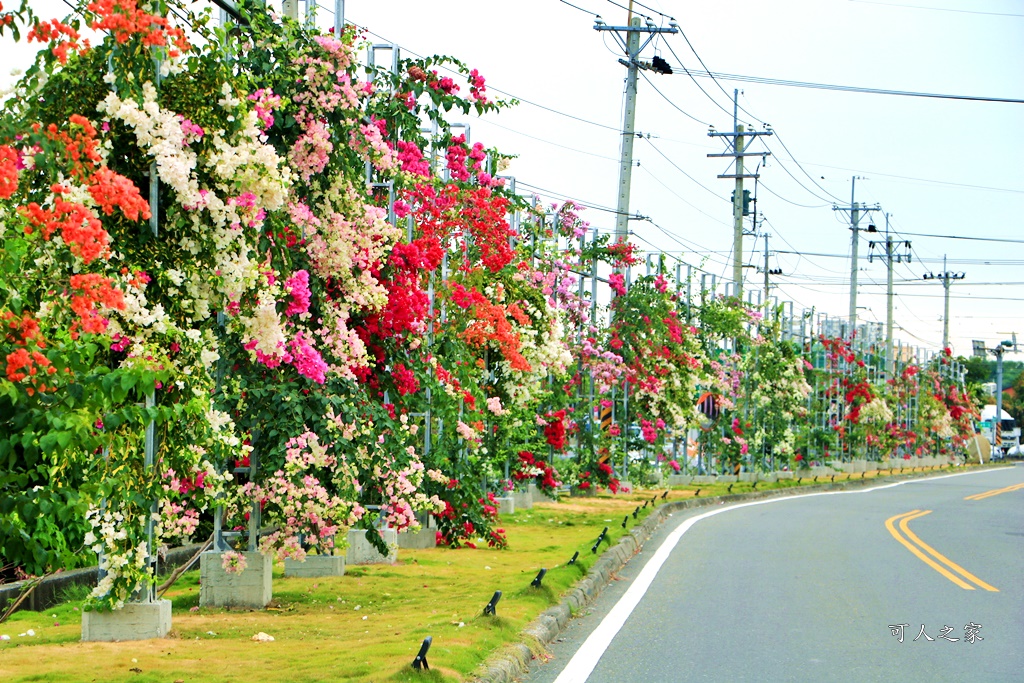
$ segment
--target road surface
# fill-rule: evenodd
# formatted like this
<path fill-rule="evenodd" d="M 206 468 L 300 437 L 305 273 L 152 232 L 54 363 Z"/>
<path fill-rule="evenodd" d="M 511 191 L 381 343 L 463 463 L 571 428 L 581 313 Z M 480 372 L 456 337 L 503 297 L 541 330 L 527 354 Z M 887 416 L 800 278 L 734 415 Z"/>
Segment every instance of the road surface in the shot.
<path fill-rule="evenodd" d="M 932 477 L 861 490 L 784 498 L 677 513 L 665 523 L 584 616 L 575 620 L 551 649 L 552 659 L 532 669 L 527 683 L 599 683 L 709 681 L 986 681 L 1024 681 L 1024 465 L 950 476 Z"/>

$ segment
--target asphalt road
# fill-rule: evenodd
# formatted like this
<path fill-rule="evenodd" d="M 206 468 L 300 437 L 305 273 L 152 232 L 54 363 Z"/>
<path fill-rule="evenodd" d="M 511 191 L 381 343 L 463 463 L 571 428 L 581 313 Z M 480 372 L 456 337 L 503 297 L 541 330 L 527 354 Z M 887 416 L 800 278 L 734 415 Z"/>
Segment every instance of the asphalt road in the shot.
<path fill-rule="evenodd" d="M 574 620 L 551 650 L 552 659 L 532 669 L 528 683 L 602 683 L 708 681 L 900 681 L 1024 681 L 1024 465 L 961 475 L 921 479 L 893 486 L 853 492 L 804 496 L 675 514 L 650 540 L 584 616 Z"/>

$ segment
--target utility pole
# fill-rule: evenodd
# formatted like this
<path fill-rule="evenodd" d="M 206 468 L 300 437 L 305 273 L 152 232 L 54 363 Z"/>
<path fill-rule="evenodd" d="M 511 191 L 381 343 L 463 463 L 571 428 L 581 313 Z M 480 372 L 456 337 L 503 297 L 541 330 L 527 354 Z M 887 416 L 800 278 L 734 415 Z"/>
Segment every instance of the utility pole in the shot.
<path fill-rule="evenodd" d="M 733 257 L 733 278 L 736 297 L 742 298 L 743 272 L 743 218 L 749 214 L 748 204 L 749 199 L 743 188 L 743 182 L 745 178 L 759 179 L 759 173 L 744 174 L 744 156 L 769 156 L 769 152 L 748 152 L 746 138 L 765 135 L 770 137 L 774 133 L 770 129 L 763 131 L 747 131 L 744 125 L 738 123 L 738 90 L 734 88 L 734 105 L 733 128 L 731 132 L 722 133 L 712 130 L 707 134 L 711 137 L 721 137 L 726 139 L 727 149 L 726 153 L 708 154 L 707 157 L 729 157 L 734 159 L 734 173 L 717 175 L 718 179 L 735 179 L 733 199 L 733 226 L 734 230 Z"/>
<path fill-rule="evenodd" d="M 943 262 L 943 272 L 938 274 L 932 273 L 926 273 L 922 278 L 926 280 L 937 279 L 941 280 L 945 291 L 944 296 L 943 337 L 943 349 L 949 348 L 949 318 L 950 286 L 952 281 L 965 279 L 965 273 L 961 272 L 951 272 L 946 269 L 946 255 L 944 255 Z"/>
<path fill-rule="evenodd" d="M 993 424 L 993 439 L 992 437 L 993 450 L 999 445 L 1001 445 L 1002 419 L 1003 368 L 1003 362 L 1004 344 L 1008 344 L 1008 342 L 1002 342 L 995 347 L 992 351 L 996 356 L 997 362 L 996 397 L 996 409 Z"/>
<path fill-rule="evenodd" d="M 616 224 L 616 241 L 625 241 L 628 237 L 629 206 L 634 139 L 637 135 L 635 128 L 638 68 L 651 68 L 660 73 L 666 73 L 663 69 L 640 63 L 638 58 L 640 53 L 651 41 L 657 33 L 678 33 L 678 24 L 672 19 L 669 28 L 660 28 L 648 18 L 645 26 L 641 26 L 641 16 L 633 16 L 632 0 L 629 4 L 627 26 L 609 26 L 598 16 L 595 20 L 594 29 L 598 31 L 610 31 L 625 51 L 627 58 L 617 60 L 627 68 L 625 103 L 623 118 Z M 649 34 L 644 42 L 640 44 L 640 33 Z M 624 39 L 619 33 L 625 33 Z"/>
<path fill-rule="evenodd" d="M 889 226 L 890 213 L 885 214 L 886 223 L 885 260 L 887 268 L 887 308 L 886 331 L 886 379 L 893 379 L 895 368 L 895 360 L 893 342 L 893 299 L 894 295 L 893 280 L 893 263 L 911 262 L 910 241 L 904 241 L 903 245 L 906 250 L 904 254 L 894 254 L 894 244 Z M 876 242 L 869 242 L 869 249 L 873 251 Z M 869 252 L 869 263 L 873 260 L 874 254 Z M 874 226 L 869 226 L 869 231 L 874 232 Z"/>
<path fill-rule="evenodd" d="M 769 300 L 770 286 L 769 275 L 781 275 L 783 271 L 779 268 L 773 269 L 769 269 L 769 252 L 768 239 L 771 235 L 768 233 L 763 233 L 764 241 L 764 252 L 763 256 L 764 260 L 762 271 L 763 271 L 764 281 L 763 285 L 764 289 L 764 299 L 766 308 Z"/>
<path fill-rule="evenodd" d="M 858 176 L 853 176 L 851 180 L 851 201 L 849 207 L 833 206 L 833 210 L 850 211 L 852 236 L 851 241 L 851 265 L 849 307 L 850 333 L 851 337 L 856 333 L 857 313 L 857 305 L 856 301 L 857 295 L 859 232 L 859 223 L 861 216 L 861 210 L 869 211 L 871 210 L 857 203 L 855 199 L 855 180 L 865 178 Z M 880 209 L 876 204 L 874 210 Z"/>
<path fill-rule="evenodd" d="M 889 215 L 887 212 L 886 217 L 886 379 L 891 380 L 895 374 L 896 366 L 896 360 L 893 356 L 893 237 L 889 230 Z"/>

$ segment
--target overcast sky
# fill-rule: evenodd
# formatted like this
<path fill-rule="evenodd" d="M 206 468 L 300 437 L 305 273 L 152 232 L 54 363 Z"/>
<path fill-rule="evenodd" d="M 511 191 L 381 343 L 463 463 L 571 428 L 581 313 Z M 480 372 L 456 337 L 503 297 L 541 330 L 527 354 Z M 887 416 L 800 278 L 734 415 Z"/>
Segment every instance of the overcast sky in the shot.
<path fill-rule="evenodd" d="M 863 221 L 884 232 L 886 211 L 898 240 L 911 240 L 911 263 L 895 263 L 895 336 L 906 344 L 938 348 L 942 337 L 943 287 L 938 281 L 922 281 L 924 273 L 941 273 L 945 254 L 948 270 L 967 274 L 951 288 L 951 339 L 955 352 L 970 355 L 972 338 L 993 345 L 1016 331 L 1024 342 L 1024 184 L 1020 171 L 1024 137 L 1019 129 L 1024 104 L 867 94 L 647 72 L 640 78 L 636 129 L 651 139 L 636 140 L 631 211 L 652 220 L 629 222 L 640 247 L 669 252 L 720 277 L 731 277 L 732 230 L 730 196 L 734 184 L 715 175 L 732 172 L 728 160 L 705 157 L 724 150 L 721 140 L 707 137 L 709 124 L 719 131 L 732 130 L 732 90 L 739 88 L 740 122 L 759 131 L 768 123 L 777 135 L 752 143 L 751 149 L 773 152 L 759 172 L 758 211 L 766 219 L 758 232 L 769 233 L 769 267 L 784 271 L 772 278 L 776 297 L 838 318 L 849 313 L 850 235 L 848 214 L 832 208 L 851 202 L 851 177 L 856 175 L 856 201 L 882 207 Z M 568 196 L 601 207 L 615 207 L 625 69 L 618 61 L 623 53 L 609 33 L 593 30 L 595 13 L 611 26 L 625 24 L 627 0 L 572 0 L 580 10 L 558 0 L 437 0 L 347 0 L 346 19 L 366 28 L 375 42 L 395 42 L 410 54 L 452 54 L 485 75 L 488 85 L 523 100 L 519 106 L 482 119 L 470 118 L 472 139 L 520 156 L 508 171 L 522 192 L 535 192 L 546 200 Z M 676 19 L 683 33 L 656 38 L 640 57 L 647 61 L 656 53 L 673 66 L 703 69 L 686 38 L 711 72 L 772 79 L 985 98 L 1024 99 L 1024 0 L 879 0 L 703 1 L 645 0 L 647 6 Z M 868 262 L 869 240 L 884 241 L 884 235 L 861 233 L 858 314 L 862 320 L 885 322 L 885 262 Z M 743 245 L 747 264 L 763 266 L 764 237 L 748 237 Z M 597 228 L 614 229 L 613 213 L 592 208 L 584 214 Z M 67 6 L 55 0 L 39 0 L 32 5 L 63 16 Z M 0 49 L 6 63 L 25 59 L 4 37 Z M 764 276 L 748 267 L 746 288 L 761 288 Z M 636 11 L 667 27 L 669 19 L 637 5 Z M 940 238 L 923 235 L 989 238 L 1008 242 Z M 319 24 L 332 25 L 331 12 L 320 9 Z"/>

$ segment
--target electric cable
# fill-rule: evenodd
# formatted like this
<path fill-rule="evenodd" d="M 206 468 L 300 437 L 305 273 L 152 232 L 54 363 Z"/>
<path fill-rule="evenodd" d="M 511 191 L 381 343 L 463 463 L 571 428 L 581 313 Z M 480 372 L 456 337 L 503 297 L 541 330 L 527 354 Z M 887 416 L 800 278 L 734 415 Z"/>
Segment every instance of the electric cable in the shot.
<path fill-rule="evenodd" d="M 926 6 L 911 5 L 895 3 L 879 2 L 871 0 L 850 0 L 848 1 L 864 4 L 869 4 L 890 7 L 894 7 L 932 11 L 941 11 L 961 13 L 981 15 L 1015 17 L 1024 17 L 1024 14 L 990 12 Z"/>
<path fill-rule="evenodd" d="M 982 102 L 1016 104 L 1024 104 L 1024 99 L 999 97 L 935 93 L 889 89 L 808 82 L 707 71 L 702 72 L 686 68 L 680 62 L 679 71 L 693 77 L 711 78 L 717 82 L 721 80 L 813 89 L 826 90 L 864 94 L 873 94 L 897 96 Z"/>
<path fill-rule="evenodd" d="M 558 0 L 563 4 L 567 5 L 584 13 L 593 16 L 600 16 L 598 13 L 587 10 L 569 2 L 565 0 Z"/>
<path fill-rule="evenodd" d="M 618 134 L 622 132 L 620 127 L 607 125 L 554 109 L 530 100 L 518 96 L 488 84 L 487 88 L 491 91 L 507 96 L 521 103 L 530 105 L 555 114 L 600 128 L 613 131 Z M 382 35 L 371 30 L 367 26 L 362 26 L 350 21 L 353 25 L 378 38 L 390 44 L 398 45 Z M 417 58 L 423 58 L 423 55 L 403 46 L 398 46 L 403 51 Z M 459 72 L 446 66 L 440 65 L 442 69 L 452 74 L 462 76 Z"/>
<path fill-rule="evenodd" d="M 828 196 L 840 202 L 844 201 L 823 187 L 808 173 L 796 158 L 796 157 L 782 139 L 777 130 L 772 129 L 773 135 L 779 142 L 790 157 L 790 158 L 804 174 L 810 179 L 812 183 Z M 772 154 L 777 158 L 779 156 Z"/>
<path fill-rule="evenodd" d="M 649 138 L 641 137 L 641 139 L 646 140 L 649 145 L 670 164 L 686 177 L 720 200 L 731 203 L 731 201 L 723 197 L 701 183 L 680 167 L 654 144 Z"/>
<path fill-rule="evenodd" d="M 681 108 L 663 93 L 651 80 L 643 71 L 638 72 L 656 92 L 671 106 L 690 119 L 705 126 L 710 126 L 710 124 L 699 119 L 690 114 Z"/>
<path fill-rule="evenodd" d="M 706 212 L 687 200 L 676 192 L 645 166 L 641 165 L 639 168 L 644 171 L 669 192 L 681 201 L 695 210 L 718 223 L 728 226 L 727 222 L 717 218 Z"/>
<path fill-rule="evenodd" d="M 724 107 L 701 86 L 699 82 L 691 74 L 691 79 L 694 83 L 708 99 L 729 116 L 731 117 L 734 114 Z M 682 60 L 674 51 L 670 43 L 666 41 L 666 45 L 671 53 L 680 63 L 682 66 Z M 689 71 L 685 67 L 679 66 L 685 73 L 689 74 Z M 673 73 L 677 73 L 674 70 Z"/>
<path fill-rule="evenodd" d="M 522 136 L 528 138 L 550 145 L 581 154 L 612 161 L 618 163 L 619 159 L 576 148 L 539 137 L 508 127 L 486 119 L 481 118 L 477 121 L 486 125 L 491 125 Z"/>

